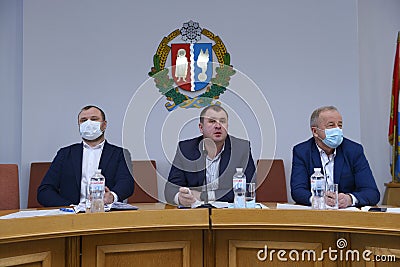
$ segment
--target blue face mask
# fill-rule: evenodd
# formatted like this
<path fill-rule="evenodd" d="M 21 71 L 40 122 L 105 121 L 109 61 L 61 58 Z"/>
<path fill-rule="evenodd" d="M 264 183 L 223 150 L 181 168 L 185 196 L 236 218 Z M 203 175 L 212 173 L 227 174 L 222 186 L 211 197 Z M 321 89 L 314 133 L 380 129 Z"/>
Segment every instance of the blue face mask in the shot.
<path fill-rule="evenodd" d="M 342 129 L 338 128 L 333 128 L 329 129 L 324 129 L 326 137 L 322 141 L 323 143 L 329 147 L 334 149 L 336 148 L 342 143 L 343 139 L 343 133 Z"/>

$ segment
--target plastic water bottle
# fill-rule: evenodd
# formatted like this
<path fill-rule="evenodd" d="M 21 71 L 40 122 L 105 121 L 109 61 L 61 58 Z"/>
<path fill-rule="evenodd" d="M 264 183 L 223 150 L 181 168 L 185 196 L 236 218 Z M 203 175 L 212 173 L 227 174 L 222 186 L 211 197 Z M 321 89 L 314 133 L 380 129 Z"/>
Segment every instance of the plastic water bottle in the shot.
<path fill-rule="evenodd" d="M 86 209 L 86 213 L 89 213 L 90 212 L 91 204 L 90 187 L 90 180 L 89 178 L 86 184 L 86 199 L 85 203 Z"/>
<path fill-rule="evenodd" d="M 104 205 L 105 183 L 105 177 L 101 174 L 101 170 L 99 169 L 97 170 L 96 170 L 94 175 L 90 180 L 89 186 L 90 194 L 90 211 L 91 213 L 104 212 Z"/>
<path fill-rule="evenodd" d="M 314 172 L 311 176 L 310 180 L 311 180 L 312 201 L 312 209 L 316 209 L 321 210 L 325 209 L 325 200 L 324 196 L 326 183 L 325 180 L 324 176 L 321 172 L 321 168 L 314 168 Z"/>
<path fill-rule="evenodd" d="M 243 172 L 243 168 L 236 168 L 236 172 L 233 177 L 233 182 L 234 202 L 234 207 L 237 208 L 245 208 L 246 206 L 245 202 L 246 182 L 246 177 L 244 173 Z"/>

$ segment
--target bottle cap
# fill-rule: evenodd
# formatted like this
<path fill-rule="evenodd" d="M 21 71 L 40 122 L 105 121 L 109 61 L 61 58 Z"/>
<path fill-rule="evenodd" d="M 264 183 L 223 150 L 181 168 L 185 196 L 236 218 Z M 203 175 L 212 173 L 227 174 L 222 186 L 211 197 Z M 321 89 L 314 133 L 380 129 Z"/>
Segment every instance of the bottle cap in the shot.
<path fill-rule="evenodd" d="M 243 168 L 236 168 L 236 172 L 241 173 L 243 172 Z"/>
<path fill-rule="evenodd" d="M 314 172 L 320 172 L 321 170 L 321 168 L 314 168 Z"/>
<path fill-rule="evenodd" d="M 101 169 L 98 169 L 94 172 L 97 174 L 101 174 Z"/>

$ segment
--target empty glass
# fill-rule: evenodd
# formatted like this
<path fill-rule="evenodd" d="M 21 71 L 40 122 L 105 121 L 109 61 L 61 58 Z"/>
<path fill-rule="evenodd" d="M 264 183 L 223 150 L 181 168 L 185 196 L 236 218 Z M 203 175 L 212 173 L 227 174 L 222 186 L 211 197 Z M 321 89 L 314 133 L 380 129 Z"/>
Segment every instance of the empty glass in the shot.
<path fill-rule="evenodd" d="M 328 184 L 327 187 L 325 194 L 325 204 L 327 209 L 338 209 L 338 184 Z"/>

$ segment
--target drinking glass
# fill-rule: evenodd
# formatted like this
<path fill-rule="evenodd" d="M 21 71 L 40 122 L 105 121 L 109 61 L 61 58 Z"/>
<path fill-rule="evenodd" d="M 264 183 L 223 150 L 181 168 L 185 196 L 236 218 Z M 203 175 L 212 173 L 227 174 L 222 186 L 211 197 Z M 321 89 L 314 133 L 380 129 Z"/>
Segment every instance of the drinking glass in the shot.
<path fill-rule="evenodd" d="M 329 209 L 338 209 L 338 184 L 328 184 L 327 187 L 325 195 L 325 200 L 326 208 Z M 332 203 L 333 200 L 333 205 Z"/>
<path fill-rule="evenodd" d="M 254 183 L 246 183 L 246 191 L 245 196 L 246 204 L 246 208 L 255 208 L 256 190 L 256 184 Z"/>

